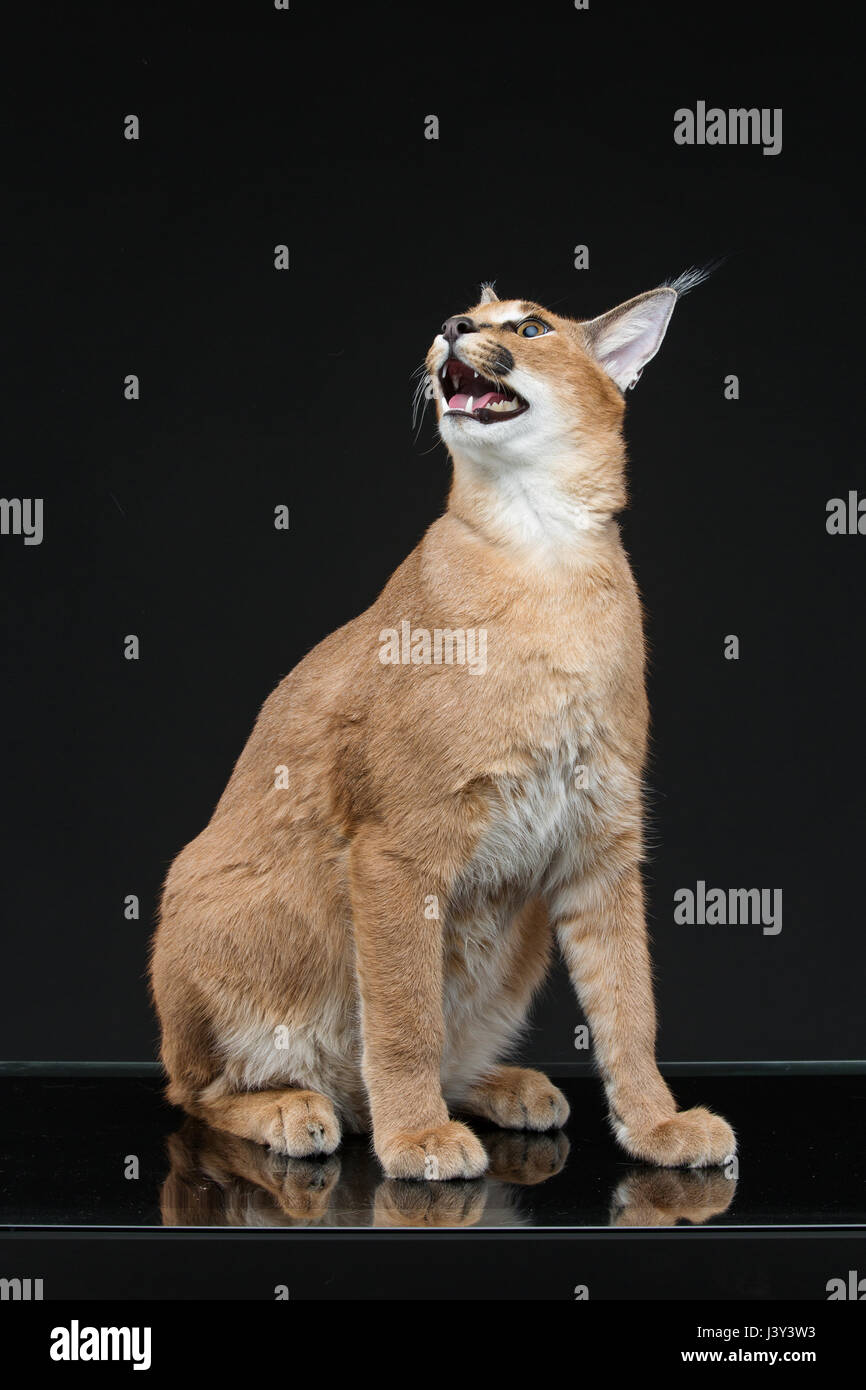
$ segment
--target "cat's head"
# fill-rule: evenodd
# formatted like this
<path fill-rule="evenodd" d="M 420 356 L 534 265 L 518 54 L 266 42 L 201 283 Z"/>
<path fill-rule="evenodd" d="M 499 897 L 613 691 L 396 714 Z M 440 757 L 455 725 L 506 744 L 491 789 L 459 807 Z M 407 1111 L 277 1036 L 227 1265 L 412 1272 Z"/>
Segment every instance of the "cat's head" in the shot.
<path fill-rule="evenodd" d="M 456 465 L 480 477 L 509 478 L 556 489 L 596 514 L 609 515 L 624 506 L 622 427 L 626 390 L 635 385 L 643 370 L 658 351 L 679 296 L 704 277 L 701 272 L 691 272 L 670 284 L 648 291 L 591 320 L 570 320 L 529 301 L 498 299 L 491 286 L 484 286 L 480 301 L 465 313 L 448 318 L 431 345 L 426 361 L 442 437 Z"/>

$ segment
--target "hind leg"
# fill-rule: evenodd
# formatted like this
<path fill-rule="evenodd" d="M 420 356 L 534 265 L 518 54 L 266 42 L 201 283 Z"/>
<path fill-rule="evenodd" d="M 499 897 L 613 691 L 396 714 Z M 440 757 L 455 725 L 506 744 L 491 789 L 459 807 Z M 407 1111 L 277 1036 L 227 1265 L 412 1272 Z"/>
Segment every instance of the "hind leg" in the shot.
<path fill-rule="evenodd" d="M 446 1095 L 460 1111 L 485 1118 L 503 1128 L 541 1131 L 560 1127 L 568 1117 L 569 1107 L 562 1093 L 538 1071 L 500 1064 L 499 1058 L 507 1056 L 528 1015 L 532 1000 L 549 967 L 552 939 L 546 906 L 536 898 L 519 910 L 510 927 L 509 955 L 496 988 L 484 1005 L 467 1007 L 456 1025 L 452 1023 L 453 1050 L 446 1085 Z"/>
<path fill-rule="evenodd" d="M 462 1108 L 472 1114 L 479 1115 L 506 1129 L 542 1131 L 561 1128 L 569 1116 L 568 1102 L 562 1092 L 541 1072 L 525 1068 L 506 1066 L 497 1066 L 471 1088 L 462 1102 Z"/>
<path fill-rule="evenodd" d="M 218 1046 L 213 1022 L 214 1010 L 201 991 L 186 981 L 185 973 L 158 934 L 152 962 L 152 986 L 162 1031 L 161 1057 L 168 1076 L 167 1099 L 218 1130 L 266 1145 L 276 1152 L 296 1158 L 330 1154 L 338 1147 L 341 1136 L 340 1124 L 332 1102 L 318 1090 L 305 1088 L 288 1069 L 270 1079 L 278 1082 L 278 1088 L 263 1090 L 247 1089 L 242 1054 L 234 1071 L 225 1069 L 224 1049 Z M 272 1033 L 269 1026 L 262 1022 L 260 1033 L 252 1038 L 252 1048 L 270 1047 Z"/>
<path fill-rule="evenodd" d="M 275 1089 L 252 1092 L 208 1096 L 207 1091 L 194 1102 L 186 1102 L 186 1109 L 215 1128 L 268 1146 L 275 1152 L 297 1158 L 332 1154 L 339 1144 L 341 1133 L 338 1117 L 330 1100 L 318 1091 L 299 1089 Z"/>

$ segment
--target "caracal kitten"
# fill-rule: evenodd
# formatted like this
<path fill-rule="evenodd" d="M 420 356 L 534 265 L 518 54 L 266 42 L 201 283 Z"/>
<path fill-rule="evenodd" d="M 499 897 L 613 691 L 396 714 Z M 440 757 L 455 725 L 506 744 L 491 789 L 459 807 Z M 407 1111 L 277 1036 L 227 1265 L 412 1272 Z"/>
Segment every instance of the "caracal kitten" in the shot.
<path fill-rule="evenodd" d="M 615 518 L 625 505 L 624 395 L 660 346 L 679 294 L 700 277 L 692 275 L 638 296 L 589 322 L 567 319 L 524 300 L 499 300 L 489 285 L 469 312 L 447 319 L 428 352 L 425 371 L 454 471 L 448 505 L 367 611 L 322 641 L 269 696 L 207 828 L 179 854 L 167 878 L 151 961 L 170 1100 L 216 1127 L 295 1157 L 332 1153 L 343 1129 L 370 1130 L 381 1165 L 391 1178 L 475 1178 L 488 1165 L 484 1147 L 452 1110 L 512 1129 L 548 1130 L 564 1125 L 566 1097 L 540 1072 L 505 1064 L 558 944 L 587 1020 L 616 1139 L 635 1158 L 667 1166 L 721 1164 L 736 1148 L 730 1125 L 702 1107 L 680 1112 L 655 1063 L 655 1019 L 642 886 L 642 782 L 648 727 L 641 606 Z"/>

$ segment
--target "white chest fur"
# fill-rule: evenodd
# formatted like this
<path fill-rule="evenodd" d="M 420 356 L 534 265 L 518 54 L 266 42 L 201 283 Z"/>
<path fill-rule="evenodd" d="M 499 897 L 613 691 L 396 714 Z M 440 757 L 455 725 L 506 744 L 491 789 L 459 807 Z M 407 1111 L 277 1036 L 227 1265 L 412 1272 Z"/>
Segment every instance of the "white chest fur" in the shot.
<path fill-rule="evenodd" d="M 466 907 L 474 901 L 477 909 L 507 888 L 515 905 L 585 873 L 609 843 L 637 813 L 640 799 L 639 780 L 622 759 L 593 732 L 583 729 L 579 735 L 569 730 L 551 747 L 538 751 L 526 772 L 495 778 L 491 794 L 489 821 L 459 885 L 458 897 Z"/>
<path fill-rule="evenodd" d="M 550 865 L 576 845 L 585 811 L 581 772 L 587 765 L 581 762 L 582 753 L 575 743 L 568 741 L 545 757 L 540 757 L 530 771 L 521 775 L 498 779 L 491 802 L 491 818 L 467 874 L 481 891 L 496 892 L 503 883 L 520 885 L 528 897 L 538 890 Z"/>

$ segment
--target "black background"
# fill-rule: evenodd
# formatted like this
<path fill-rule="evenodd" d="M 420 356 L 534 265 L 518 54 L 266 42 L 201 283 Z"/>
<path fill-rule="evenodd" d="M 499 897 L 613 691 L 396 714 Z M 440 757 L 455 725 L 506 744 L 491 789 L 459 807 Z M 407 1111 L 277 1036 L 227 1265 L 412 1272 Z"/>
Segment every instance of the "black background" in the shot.
<path fill-rule="evenodd" d="M 147 943 L 169 861 L 206 823 L 266 694 L 313 644 L 370 603 L 444 503 L 449 464 L 428 420 L 413 437 L 410 380 L 442 318 L 475 302 L 479 281 L 583 318 L 721 253 L 727 263 L 677 308 L 665 346 L 629 400 L 631 502 L 623 532 L 647 606 L 654 730 L 647 881 L 661 1023 L 663 1059 L 862 1057 L 863 691 L 861 592 L 866 537 L 826 534 L 826 500 L 866 486 L 855 408 L 862 351 L 857 301 L 863 237 L 853 211 L 861 162 L 845 10 L 826 4 L 801 23 L 787 5 L 606 4 L 467 7 L 332 6 L 295 0 L 287 13 L 259 3 L 40 7 L 6 29 L 3 496 L 45 498 L 44 544 L 3 536 L 3 893 L 6 927 L 0 1015 L 0 1055 L 15 1059 L 150 1058 L 157 1040 L 145 986 Z M 696 104 L 784 108 L 783 152 L 674 145 L 673 111 Z M 712 886 L 782 888 L 784 930 L 673 924 L 673 892 L 702 878 Z M 540 1002 L 525 1056 L 568 1062 L 577 1014 L 561 975 Z M 126 374 L 141 376 L 141 401 L 123 400 Z M 141 895 L 141 921 L 123 919 L 127 893 Z M 123 659 L 125 634 L 141 637 L 141 660 Z M 288 534 L 272 527 L 277 503 L 292 509 Z M 126 114 L 140 115 L 141 140 L 122 138 Z M 273 269 L 275 244 L 289 244 L 290 271 Z M 741 400 L 723 399 L 725 374 L 739 375 Z M 740 636 L 741 660 L 723 659 L 724 636 Z M 586 243 L 591 269 L 574 270 L 573 247 Z M 424 139 L 426 115 L 440 117 L 440 140 Z"/>

